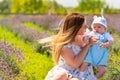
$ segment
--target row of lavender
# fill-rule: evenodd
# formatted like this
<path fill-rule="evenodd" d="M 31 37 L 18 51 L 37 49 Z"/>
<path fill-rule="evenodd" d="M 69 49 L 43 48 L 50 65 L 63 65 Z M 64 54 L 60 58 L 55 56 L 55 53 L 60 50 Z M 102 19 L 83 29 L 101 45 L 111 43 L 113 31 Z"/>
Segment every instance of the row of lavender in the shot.
<path fill-rule="evenodd" d="M 46 28 L 43 30 L 45 31 L 40 32 L 33 28 L 29 28 L 22 23 L 26 22 L 30 22 L 35 24 L 39 26 L 39 27 L 43 27 L 43 28 L 47 26 L 44 25 L 48 24 L 47 27 L 48 27 L 47 30 L 52 31 L 52 32 L 58 27 L 60 22 L 62 18 L 62 16 L 54 15 L 27 15 L 17 14 L 19 15 L 14 15 L 0 19 L 0 25 L 4 25 L 2 26 L 8 29 L 13 32 L 16 36 L 18 36 L 26 42 L 27 41 L 33 42 L 40 39 L 50 36 L 51 36 L 51 34 L 47 32 L 46 33 Z M 108 24 L 108 28 L 112 27 L 116 31 L 120 32 L 120 22 L 119 24 L 120 18 L 119 19 L 120 15 L 120 14 L 108 14 L 110 15 L 105 15 L 105 16 L 107 19 Z M 93 19 L 93 17 L 92 19 L 93 15 L 86 15 L 87 22 L 89 26 L 90 26 Z M 116 51 L 117 48 L 119 48 L 120 47 L 115 46 L 116 48 L 113 49 Z M 37 49 L 38 48 L 39 50 L 39 47 L 35 48 Z"/>
<path fill-rule="evenodd" d="M 46 37 L 51 36 L 51 34 L 45 31 L 49 30 L 47 31 L 52 31 L 52 32 L 57 29 L 62 18 L 62 16 L 52 15 L 27 15 L 17 14 L 19 15 L 14 15 L 0 19 L 0 25 L 4 25 L 2 26 L 8 29 L 13 32 L 16 36 L 18 36 L 26 42 L 26 41 L 33 42 Z M 115 31 L 120 32 L 120 22 L 119 24 L 120 19 L 120 17 L 119 19 L 120 14 L 108 14 L 110 15 L 105 15 L 105 16 L 107 19 L 108 25 L 108 29 L 112 27 L 113 29 L 111 30 L 114 34 Z M 34 23 L 34 24 L 44 28 L 45 29 L 41 32 L 40 32 L 33 28 L 29 28 L 23 24 L 25 22 L 29 22 Z M 87 22 L 89 26 L 90 26 L 93 19 L 93 17 L 92 19 L 93 15 L 86 15 Z M 120 48 L 118 47 L 114 49 L 116 51 L 115 49 Z M 45 28 L 43 27 L 46 27 L 47 26 L 47 28 Z M 47 23 L 48 25 L 46 25 Z M 112 30 L 114 29 L 114 31 Z"/>
<path fill-rule="evenodd" d="M 10 44 L 5 41 L 1 41 L 0 44 L 0 76 L 4 76 L 5 79 L 9 79 L 10 80 L 14 79 L 14 77 L 16 77 L 19 73 L 20 70 L 16 64 L 16 63 L 13 57 L 14 55 L 16 57 L 18 62 L 21 62 L 24 58 L 24 57 L 21 50 L 20 49 L 16 49 L 11 45 L 13 44 Z"/>
<path fill-rule="evenodd" d="M 54 29 L 59 23 L 61 19 L 61 17 L 57 16 L 51 16 L 47 15 L 39 16 L 33 16 L 27 15 L 29 16 L 23 15 L 14 15 L 16 16 L 12 16 L 7 18 L 0 19 L 0 25 L 2 25 L 11 31 L 16 35 L 19 35 L 22 39 L 23 37 L 23 40 L 33 41 L 37 41 L 36 40 L 50 36 L 50 33 L 46 33 L 45 29 L 43 32 L 40 32 L 32 28 L 32 29 L 26 27 L 23 23 L 26 22 L 31 22 L 39 26 L 39 27 L 43 27 L 43 29 L 46 24 L 48 24 L 47 26 L 49 31 L 50 30 L 54 30 Z"/>
<path fill-rule="evenodd" d="M 34 16 L 18 15 L 14 15 L 16 16 L 11 16 L 0 19 L 0 25 L 5 28 L 6 28 L 14 33 L 14 34 L 17 38 L 18 36 L 25 41 L 30 41 L 30 42 L 32 41 L 33 42 L 39 39 L 50 36 L 50 34 L 45 31 L 41 32 L 38 31 L 33 28 L 29 28 L 22 23 L 27 22 L 31 22 L 39 26 L 39 27 L 43 26 L 47 23 L 49 23 L 49 27 L 48 29 L 54 30 L 54 28 L 59 22 L 61 18 L 56 17 L 52 16 L 45 15 L 43 16 Z M 23 52 L 22 54 L 21 49 L 15 49 L 11 44 L 6 42 L 7 41 L 0 41 L 0 80 L 2 76 L 3 78 L 4 76 L 4 79 L 14 80 L 12 79 L 19 75 L 20 70 L 18 66 L 15 61 L 13 56 L 15 56 L 16 57 L 18 62 L 19 62 L 24 59 Z"/>
<path fill-rule="evenodd" d="M 45 27 L 46 24 L 49 24 L 47 25 L 48 29 L 49 30 L 53 30 L 57 27 L 58 27 L 59 22 L 60 22 L 62 17 L 61 16 L 53 15 L 17 15 L 13 16 L 10 16 L 12 17 L 0 19 L 0 25 L 4 25 L 6 27 L 10 30 L 17 35 L 19 33 L 21 37 L 30 41 L 33 41 L 43 38 L 50 36 L 50 34 L 45 32 L 46 31 L 40 32 L 36 31 L 38 30 L 28 28 L 24 25 L 22 24 L 25 22 L 31 22 L 39 26 L 40 27 Z M 120 14 L 113 14 L 111 15 L 105 15 L 105 18 L 106 16 L 108 22 L 108 26 L 113 27 L 115 30 L 120 32 L 120 22 L 119 24 L 120 18 L 119 19 L 120 15 Z M 90 26 L 90 25 L 92 21 L 92 15 L 86 15 L 87 19 L 86 17 L 88 25 Z"/>

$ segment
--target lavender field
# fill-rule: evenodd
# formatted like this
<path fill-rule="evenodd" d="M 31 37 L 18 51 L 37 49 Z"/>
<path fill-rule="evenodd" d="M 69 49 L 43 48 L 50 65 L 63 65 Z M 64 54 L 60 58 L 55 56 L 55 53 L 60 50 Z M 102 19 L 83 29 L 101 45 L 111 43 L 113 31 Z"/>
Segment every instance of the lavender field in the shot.
<path fill-rule="evenodd" d="M 0 17 L 0 33 L 1 31 L 0 40 L 0 78 L 2 78 L 4 80 L 44 80 L 45 77 L 47 73 L 54 65 L 51 59 L 51 54 L 48 53 L 46 48 L 44 51 L 39 50 L 41 49 L 41 43 L 40 45 L 37 41 L 39 40 L 53 35 L 56 34 L 59 29 L 59 24 L 62 19 L 65 16 L 57 15 L 27 15 L 20 14 L 16 15 L 0 15 L 4 17 Z M 115 42 L 113 46 L 110 48 L 108 64 L 107 68 L 107 72 L 106 75 L 100 80 L 120 80 L 120 49 L 120 24 L 120 14 L 106 14 L 105 17 L 107 18 L 108 24 L 108 29 L 113 37 L 114 37 Z M 93 15 L 85 15 L 89 26 L 90 28 L 90 23 L 91 25 Z"/>
<path fill-rule="evenodd" d="M 20 15 L 14 15 L 0 19 L 0 24 L 3 25 L 10 30 L 17 33 L 18 32 L 21 36 L 26 37 L 24 36 L 28 34 L 31 41 L 32 39 L 32 41 L 43 38 L 50 36 L 50 35 L 52 32 L 53 31 L 57 29 L 59 25 L 59 23 L 61 20 L 63 16 L 57 15 L 24 15 L 20 14 L 22 15 L 18 14 Z M 120 32 L 120 22 L 119 24 L 120 18 L 119 19 L 120 15 L 120 14 L 109 14 L 104 16 L 107 18 L 108 25 L 109 27 L 113 27 L 114 30 L 118 32 Z M 33 28 L 29 28 L 25 25 L 23 24 L 27 22 L 28 22 L 32 23 L 36 25 L 40 28 L 43 28 L 44 30 L 39 32 L 38 30 L 34 29 L 34 25 Z M 91 25 L 93 15 L 86 15 L 87 22 L 90 28 L 90 23 Z M 44 33 L 44 37 L 43 35 Z"/>

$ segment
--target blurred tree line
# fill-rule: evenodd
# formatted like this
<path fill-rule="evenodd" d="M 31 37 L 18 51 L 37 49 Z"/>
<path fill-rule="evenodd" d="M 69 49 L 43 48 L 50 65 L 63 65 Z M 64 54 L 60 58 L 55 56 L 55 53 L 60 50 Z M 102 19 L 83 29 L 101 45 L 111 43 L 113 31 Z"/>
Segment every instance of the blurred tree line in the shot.
<path fill-rule="evenodd" d="M 106 4 L 104 0 L 78 0 L 79 5 L 77 7 L 71 8 L 73 7 L 66 8 L 56 2 L 56 0 L 1 0 L 0 3 L 0 13 L 17 13 L 32 14 L 66 14 L 72 11 L 76 11 L 81 12 L 87 14 L 100 14 L 101 8 L 104 8 L 106 14 L 107 13 L 113 13 L 120 12 L 120 10 L 112 8 L 109 7 L 107 3 Z"/>

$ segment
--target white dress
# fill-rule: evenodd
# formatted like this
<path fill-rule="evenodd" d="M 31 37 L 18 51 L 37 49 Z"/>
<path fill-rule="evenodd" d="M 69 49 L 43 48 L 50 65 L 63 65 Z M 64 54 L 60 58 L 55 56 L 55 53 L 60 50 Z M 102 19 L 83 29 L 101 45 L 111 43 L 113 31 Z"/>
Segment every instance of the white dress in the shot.
<path fill-rule="evenodd" d="M 60 57 L 58 65 L 54 66 L 48 73 L 45 79 L 46 80 L 54 80 L 52 79 L 54 75 L 60 73 L 62 71 L 67 71 L 65 72 L 69 75 L 68 76 L 72 78 L 72 77 L 77 78 L 81 78 L 80 75 L 81 73 L 79 69 L 72 68 L 70 65 L 68 65 L 62 57 Z M 81 79 L 83 80 L 96 80 L 94 76 L 93 69 L 91 65 L 88 65 L 87 69 L 86 69 L 84 78 Z M 62 48 L 64 48 L 65 47 L 70 48 L 73 50 L 75 56 L 76 55 L 81 51 L 81 48 L 70 43 L 66 45 Z"/>

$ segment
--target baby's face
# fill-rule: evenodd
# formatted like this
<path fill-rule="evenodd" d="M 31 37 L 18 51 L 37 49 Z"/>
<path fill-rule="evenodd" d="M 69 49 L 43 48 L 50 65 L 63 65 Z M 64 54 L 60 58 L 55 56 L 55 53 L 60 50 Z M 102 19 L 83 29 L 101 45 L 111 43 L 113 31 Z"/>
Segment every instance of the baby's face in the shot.
<path fill-rule="evenodd" d="M 103 34 L 106 30 L 106 28 L 102 25 L 98 23 L 94 23 L 96 24 L 93 24 L 93 31 L 98 33 Z"/>

